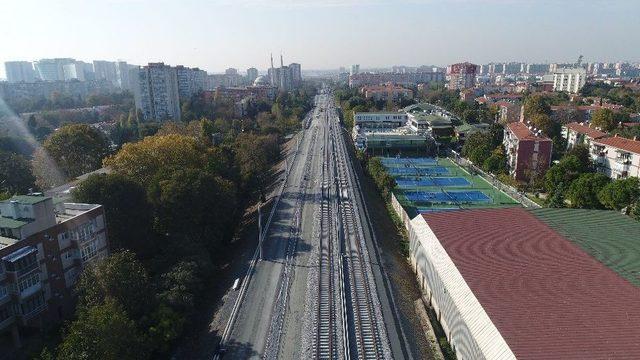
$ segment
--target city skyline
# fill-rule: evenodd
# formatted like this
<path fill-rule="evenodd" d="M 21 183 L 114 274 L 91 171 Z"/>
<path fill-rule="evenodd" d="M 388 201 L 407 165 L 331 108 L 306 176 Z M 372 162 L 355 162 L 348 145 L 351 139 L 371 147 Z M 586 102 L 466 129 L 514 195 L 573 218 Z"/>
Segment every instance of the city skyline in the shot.
<path fill-rule="evenodd" d="M 152 18 L 147 14 L 150 4 L 147 0 L 111 0 L 88 4 L 74 0 L 65 0 L 53 7 L 41 1 L 6 4 L 6 28 L 11 29 L 4 38 L 0 62 L 19 60 L 33 61 L 40 58 L 71 57 L 80 60 L 121 60 L 140 65 L 160 61 L 170 64 L 197 67 L 216 74 L 231 66 L 243 70 L 253 66 L 264 72 L 269 66 L 269 54 L 283 55 L 287 62 L 294 61 L 311 70 L 334 69 L 356 63 L 368 68 L 402 65 L 443 65 L 466 60 L 476 63 L 519 61 L 530 62 L 573 62 L 581 53 L 586 61 L 638 61 L 636 50 L 640 45 L 640 38 L 626 35 L 636 33 L 640 28 L 634 18 L 640 8 L 640 3 L 629 1 L 617 2 L 614 9 L 608 1 L 554 3 L 547 1 L 516 0 L 448 1 L 335 1 L 323 2 L 307 0 L 296 2 L 281 0 L 272 1 L 244 0 L 237 2 L 222 0 L 204 3 L 195 0 L 178 3 L 159 2 Z M 0 77 L 5 78 L 4 69 L 0 69 Z M 19 31 L 28 25 L 29 31 Z"/>

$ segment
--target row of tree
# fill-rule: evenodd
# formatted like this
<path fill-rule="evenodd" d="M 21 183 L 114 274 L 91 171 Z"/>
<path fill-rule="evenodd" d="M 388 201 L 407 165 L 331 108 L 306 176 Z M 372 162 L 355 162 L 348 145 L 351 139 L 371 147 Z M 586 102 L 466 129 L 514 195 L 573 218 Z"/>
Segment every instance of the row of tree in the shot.
<path fill-rule="evenodd" d="M 183 331 L 185 325 L 195 314 L 195 308 L 206 284 L 215 281 L 215 272 L 229 262 L 227 254 L 237 224 L 247 202 L 263 194 L 273 163 L 279 159 L 281 135 L 268 130 L 277 122 L 278 115 L 255 117 L 260 119 L 203 119 L 186 123 L 167 123 L 154 134 L 124 145 L 115 154 L 107 156 L 103 162 L 112 172 L 107 175 L 92 175 L 73 191 L 74 201 L 102 204 L 105 208 L 110 245 L 114 253 L 94 267 L 83 273 L 77 287 L 79 302 L 75 319 L 65 327 L 62 341 L 57 348 L 45 351 L 42 357 L 65 359 L 97 358 L 106 359 L 143 359 L 163 357 Z M 282 105 L 281 111 L 295 116 L 293 101 Z"/>
<path fill-rule="evenodd" d="M 551 207 L 571 207 L 576 208 L 621 210 L 626 208 L 628 213 L 633 214 L 640 220 L 640 180 L 636 178 L 631 178 L 612 180 L 607 176 L 601 173 L 597 173 L 590 157 L 589 150 L 586 146 L 580 145 L 573 148 L 562 157 L 558 163 L 553 165 L 547 172 L 544 179 L 544 186 L 548 195 L 547 205 Z"/>

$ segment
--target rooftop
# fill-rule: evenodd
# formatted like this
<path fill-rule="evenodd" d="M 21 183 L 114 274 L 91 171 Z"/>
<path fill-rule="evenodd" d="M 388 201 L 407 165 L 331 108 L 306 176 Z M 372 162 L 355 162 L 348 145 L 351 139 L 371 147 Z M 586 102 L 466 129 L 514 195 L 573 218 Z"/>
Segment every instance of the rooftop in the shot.
<path fill-rule="evenodd" d="M 586 125 L 581 124 L 577 122 L 573 122 L 564 125 L 569 129 L 574 131 L 588 136 L 593 139 L 597 139 L 608 136 L 608 134 L 599 130 L 590 127 Z"/>
<path fill-rule="evenodd" d="M 461 210 L 424 214 L 424 218 L 442 245 L 469 287 L 517 358 L 528 359 L 640 358 L 640 329 L 637 325 L 640 320 L 640 289 L 594 258 L 577 245 L 537 217 L 536 213 L 519 208 Z M 615 254 L 601 254 L 612 262 L 618 261 Z M 640 224 L 636 224 L 634 232 L 639 231 Z M 574 218 L 578 221 L 581 214 L 576 214 Z"/>
<path fill-rule="evenodd" d="M 628 139 L 623 137 L 617 136 L 603 138 L 595 140 L 594 139 L 594 143 L 602 144 L 620 149 L 626 151 L 638 154 L 640 154 L 640 141 Z"/>
<path fill-rule="evenodd" d="M 17 202 L 22 204 L 33 205 L 44 201 L 50 198 L 45 196 L 29 195 L 16 195 L 12 197 L 7 201 L 17 201 Z"/>
<path fill-rule="evenodd" d="M 507 128 L 520 140 L 528 140 L 547 141 L 551 141 L 550 139 L 544 136 L 538 136 L 534 134 L 532 130 L 529 129 L 525 123 L 521 122 L 515 122 L 507 124 Z"/>

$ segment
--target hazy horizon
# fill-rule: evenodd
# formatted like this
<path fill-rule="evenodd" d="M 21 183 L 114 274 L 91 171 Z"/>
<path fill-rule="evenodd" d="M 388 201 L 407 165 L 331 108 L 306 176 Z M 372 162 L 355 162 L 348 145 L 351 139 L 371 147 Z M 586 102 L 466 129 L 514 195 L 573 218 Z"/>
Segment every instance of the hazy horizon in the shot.
<path fill-rule="evenodd" d="M 396 66 L 443 65 L 463 60 L 478 63 L 518 61 L 529 62 L 574 62 L 579 55 L 584 55 L 584 61 L 638 61 L 640 44 L 638 15 L 640 2 L 595 0 L 585 3 L 575 0 L 561 2 L 525 0 L 454 0 L 446 1 L 424 0 L 297 0 L 217 0 L 206 2 L 194 1 L 107 0 L 88 3 L 78 0 L 62 0 L 52 4 L 45 1 L 13 2 L 4 5 L 6 30 L 1 47 L 0 62 L 15 60 L 33 61 L 42 58 L 69 57 L 84 61 L 121 59 L 139 65 L 157 61 L 200 68 L 212 73 L 218 73 L 229 67 L 235 67 L 242 73 L 251 66 L 263 71 L 269 67 L 269 54 L 273 52 L 275 64 L 279 64 L 279 54 L 283 54 L 285 63 L 299 62 L 304 70 L 327 70 L 358 63 L 363 69 Z M 4 66 L 0 66 L 0 77 L 5 77 Z"/>

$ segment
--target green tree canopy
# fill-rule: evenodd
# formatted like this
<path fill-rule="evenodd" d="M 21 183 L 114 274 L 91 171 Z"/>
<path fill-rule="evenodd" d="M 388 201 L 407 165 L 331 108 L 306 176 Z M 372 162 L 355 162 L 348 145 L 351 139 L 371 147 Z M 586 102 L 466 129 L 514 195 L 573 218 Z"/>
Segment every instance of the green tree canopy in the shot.
<path fill-rule="evenodd" d="M 137 183 L 119 174 L 95 174 L 90 176 L 80 184 L 72 193 L 75 202 L 91 203 L 104 205 L 109 237 L 110 247 L 113 250 L 129 249 L 135 251 L 141 258 L 151 256 L 155 251 L 151 229 L 152 219 L 150 205 L 147 201 L 146 191 Z"/>
<path fill-rule="evenodd" d="M 611 181 L 606 175 L 598 173 L 586 173 L 581 175 L 571 183 L 565 197 L 571 202 L 571 207 L 578 208 L 596 209 L 603 207 L 598 198 L 599 192 Z"/>
<path fill-rule="evenodd" d="M 150 357 L 144 334 L 137 329 L 134 321 L 130 319 L 123 307 L 115 301 L 109 300 L 80 312 L 78 318 L 68 326 L 64 339 L 58 349 L 58 359 L 81 360 L 93 359 L 114 360 L 131 360 L 146 359 Z"/>
<path fill-rule="evenodd" d="M 73 178 L 100 168 L 102 163 L 102 159 L 108 154 L 109 146 L 107 139 L 101 132 L 85 124 L 74 124 L 63 126 L 45 140 L 43 147 L 48 153 L 59 167 L 63 174 L 68 178 Z"/>
<path fill-rule="evenodd" d="M 35 184 L 35 178 L 31 171 L 31 164 L 22 156 L 17 154 L 0 151 L 0 192 L 5 192 L 11 194 L 22 194 L 27 193 L 30 188 L 34 188 Z"/>
<path fill-rule="evenodd" d="M 108 301 L 112 301 L 122 306 L 127 315 L 136 320 L 147 314 L 153 308 L 154 298 L 148 275 L 144 267 L 135 257 L 134 253 L 127 251 L 120 251 L 112 254 L 95 265 L 84 270 L 77 285 L 77 289 L 79 296 L 79 305 L 81 310 L 101 305 Z"/>
<path fill-rule="evenodd" d="M 575 180 L 581 173 L 582 165 L 577 157 L 572 155 L 573 156 L 567 156 L 561 159 L 559 163 L 554 165 L 546 172 L 544 181 L 547 192 L 552 195 L 552 194 L 560 189 L 568 188 L 573 180 Z M 558 186 L 562 184 L 565 186 Z"/>
<path fill-rule="evenodd" d="M 551 115 L 551 108 L 548 102 L 548 99 L 542 95 L 534 94 L 535 95 L 528 96 L 524 102 L 524 114 L 525 118 L 529 118 L 534 115 L 539 114 L 543 114 L 549 116 Z"/>
<path fill-rule="evenodd" d="M 630 206 L 637 202 L 640 196 L 640 179 L 634 177 L 630 178 L 615 180 L 607 185 L 599 192 L 598 197 L 601 203 L 608 209 L 620 210 Z"/>
<path fill-rule="evenodd" d="M 565 156 L 575 156 L 579 160 L 580 166 L 579 172 L 589 172 L 593 170 L 593 165 L 589 149 L 586 145 L 582 144 L 578 144 L 572 148 L 567 152 Z"/>
<path fill-rule="evenodd" d="M 599 128 L 606 132 L 613 130 L 617 125 L 614 112 L 610 109 L 604 108 L 600 108 L 594 112 L 591 119 L 591 123 L 594 127 Z"/>

